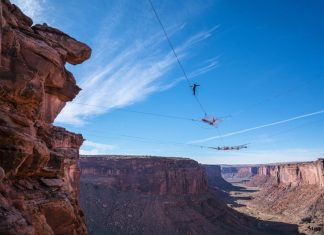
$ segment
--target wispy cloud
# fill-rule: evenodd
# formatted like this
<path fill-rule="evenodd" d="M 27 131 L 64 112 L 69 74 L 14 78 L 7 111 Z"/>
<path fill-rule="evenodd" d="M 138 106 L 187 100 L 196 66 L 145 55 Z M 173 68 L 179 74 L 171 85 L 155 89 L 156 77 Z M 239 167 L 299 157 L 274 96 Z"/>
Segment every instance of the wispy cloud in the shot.
<path fill-rule="evenodd" d="M 205 74 L 219 67 L 219 58 L 213 58 L 203 62 L 200 67 L 193 71 L 188 74 L 189 79 L 192 79 L 200 76 L 201 75 Z M 180 82 L 186 79 L 184 76 L 182 76 L 175 79 L 171 82 L 167 84 L 163 87 L 162 85 L 161 87 L 161 91 L 164 90 L 170 89 L 171 88 L 178 84 Z"/>
<path fill-rule="evenodd" d="M 218 67 L 219 65 L 219 57 L 207 60 L 203 66 L 194 71 L 189 74 L 189 78 L 194 78 L 206 73 Z"/>
<path fill-rule="evenodd" d="M 109 151 L 113 150 L 115 147 L 114 145 L 110 145 L 106 144 L 98 143 L 86 140 L 83 144 L 80 150 L 80 154 L 85 155 L 90 155 L 105 154 L 109 154 Z"/>
<path fill-rule="evenodd" d="M 193 143 L 199 143 L 206 142 L 211 140 L 223 138 L 237 135 L 263 128 L 274 126 L 286 123 L 305 118 L 322 114 L 324 114 L 324 110 L 320 110 L 320 111 L 315 112 L 302 115 L 287 119 L 271 123 L 255 127 L 245 129 L 233 132 L 227 133 L 223 135 L 212 136 L 212 137 L 196 140 L 188 142 L 188 143 L 192 144 Z"/>
<path fill-rule="evenodd" d="M 32 18 L 34 23 L 42 23 L 46 21 L 46 12 L 45 14 L 46 9 L 45 6 L 49 4 L 46 0 L 11 0 L 11 2 L 18 6 L 23 12 L 25 14 L 31 18 Z"/>
<path fill-rule="evenodd" d="M 91 72 L 84 71 L 83 75 L 78 83 L 82 90 L 73 103 L 68 103 L 57 118 L 56 122 L 72 124 L 73 125 L 81 125 L 90 117 L 96 115 L 103 114 L 112 110 L 112 109 L 124 107 L 142 101 L 153 93 L 169 89 L 178 83 L 178 80 L 168 76 L 171 70 L 176 68 L 177 63 L 161 31 L 155 29 L 147 35 L 142 36 L 127 34 L 117 38 L 113 34 L 113 30 L 105 26 L 98 34 L 95 38 L 96 46 L 94 49 L 93 57 L 88 65 L 87 70 L 91 70 Z M 175 48 L 178 55 L 181 60 L 185 60 L 188 56 L 190 48 L 196 44 L 211 37 L 217 26 L 211 29 L 200 31 L 184 40 Z M 192 72 L 193 76 L 198 76 L 209 71 L 217 66 L 217 62 L 213 60 Z M 183 29 L 184 24 L 170 27 L 167 29 L 171 36 Z M 118 22 L 114 21 L 113 28 L 117 27 Z M 118 20 L 123 21 L 119 16 L 115 16 Z M 115 43 L 111 44 L 110 41 Z"/>

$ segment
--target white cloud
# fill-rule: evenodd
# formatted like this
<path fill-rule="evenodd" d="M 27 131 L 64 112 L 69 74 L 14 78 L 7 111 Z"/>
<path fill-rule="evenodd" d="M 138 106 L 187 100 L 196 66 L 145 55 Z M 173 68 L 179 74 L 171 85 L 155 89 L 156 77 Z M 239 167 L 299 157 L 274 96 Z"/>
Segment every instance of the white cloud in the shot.
<path fill-rule="evenodd" d="M 46 17 L 45 10 L 45 6 L 48 5 L 47 1 L 45 0 L 11 0 L 11 2 L 18 6 L 22 11 L 25 14 L 31 18 L 32 18 L 33 22 L 36 23 L 42 23 L 46 21 L 45 18 Z"/>
<path fill-rule="evenodd" d="M 206 30 L 199 32 L 196 34 L 192 36 L 187 40 L 185 44 L 184 44 L 178 49 L 182 50 L 185 50 L 198 43 L 206 39 L 207 39 L 212 36 L 215 31 L 215 30 L 219 28 L 219 25 L 217 25 L 212 28 L 208 30 Z"/>
<path fill-rule="evenodd" d="M 189 79 L 195 78 L 208 72 L 218 67 L 219 66 L 219 62 L 218 58 L 215 58 L 204 61 L 204 63 L 202 63 L 202 66 L 195 70 L 187 74 Z M 161 85 L 161 91 L 164 90 L 170 89 L 171 88 L 178 84 L 180 82 L 186 79 L 182 76 L 175 79 L 174 80 L 163 87 Z"/>
<path fill-rule="evenodd" d="M 93 58 L 90 65 L 93 70 L 91 73 L 85 73 L 78 85 L 83 89 L 73 102 L 68 104 L 57 117 L 56 122 L 79 125 L 85 122 L 88 117 L 105 113 L 110 111 L 115 108 L 119 108 L 127 106 L 143 100 L 153 93 L 168 89 L 177 84 L 178 79 L 174 79 L 170 80 L 167 76 L 169 72 L 177 66 L 174 56 L 168 47 L 162 33 L 156 33 L 144 38 L 139 38 L 123 44 L 118 43 L 114 44 L 115 47 L 112 52 L 113 56 L 109 55 L 109 51 L 105 50 L 102 44 L 99 45 L 100 50 L 95 47 Z M 216 28 L 199 32 L 186 40 L 180 46 L 176 48 L 176 52 L 181 59 L 185 59 L 189 48 L 198 43 L 210 37 Z M 194 77 L 207 72 L 216 67 L 217 63 L 214 59 L 206 65 L 193 72 Z M 172 27 L 170 31 L 174 34 L 183 28 L 183 25 L 176 27 Z M 106 41 L 107 34 L 101 32 L 99 37 Z M 95 41 L 101 41 L 97 37 Z M 109 29 L 109 35 L 111 34 Z"/>
<path fill-rule="evenodd" d="M 85 155 L 92 155 L 105 154 L 109 154 L 109 151 L 114 149 L 116 147 L 113 145 L 98 143 L 86 140 L 83 144 L 80 150 L 80 154 Z"/>
<path fill-rule="evenodd" d="M 211 59 L 206 62 L 208 64 L 198 69 L 190 74 L 189 73 L 189 78 L 192 78 L 197 77 L 210 71 L 218 67 L 219 65 L 219 59 L 217 58 L 213 58 L 215 59 Z"/>

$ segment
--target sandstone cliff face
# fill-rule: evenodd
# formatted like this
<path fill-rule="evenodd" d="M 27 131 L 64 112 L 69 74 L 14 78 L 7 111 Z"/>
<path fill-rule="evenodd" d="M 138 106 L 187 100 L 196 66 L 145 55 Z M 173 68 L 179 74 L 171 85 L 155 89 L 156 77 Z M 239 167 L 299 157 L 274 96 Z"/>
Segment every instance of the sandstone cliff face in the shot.
<path fill-rule="evenodd" d="M 247 185 L 261 187 L 261 189 L 254 201 L 254 203 L 259 210 L 267 213 L 288 215 L 292 223 L 300 223 L 306 234 L 313 234 L 314 231 L 324 230 L 323 222 L 324 220 L 324 186 L 323 182 L 324 172 L 323 170 L 324 162 L 323 158 L 313 162 L 304 162 L 287 164 L 271 165 L 264 165 L 259 168 L 258 174 Z"/>
<path fill-rule="evenodd" d="M 232 165 L 234 166 L 222 166 L 222 176 L 226 179 L 237 179 L 250 178 L 257 174 L 258 172 L 258 166 L 252 166 L 248 165 L 244 166 L 238 166 Z"/>
<path fill-rule="evenodd" d="M 89 233 L 98 234 L 136 234 L 149 235 L 154 234 L 158 235 L 189 234 L 195 235 L 212 234 L 264 234 L 254 230 L 255 221 L 240 214 L 229 208 L 218 193 L 213 193 L 207 186 L 207 182 L 203 167 L 193 160 L 187 159 L 172 158 L 127 156 L 100 156 L 93 157 L 89 156 L 81 159 L 81 205 L 85 212 Z M 217 174 L 221 173 L 219 168 Z"/>
<path fill-rule="evenodd" d="M 258 176 L 262 177 L 266 177 L 273 178 L 277 184 L 288 184 L 292 186 L 305 185 L 316 185 L 320 187 L 324 187 L 324 159 L 319 159 L 319 160 L 312 162 L 297 163 L 274 165 L 264 165 L 259 167 Z"/>
<path fill-rule="evenodd" d="M 176 158 L 126 157 L 93 157 L 83 157 L 80 161 L 82 172 L 82 179 L 98 180 L 108 188 L 113 188 L 122 191 L 133 191 L 147 194 L 162 195 L 195 194 L 207 192 L 207 182 L 202 168 L 200 168 L 198 163 L 189 159 Z"/>
<path fill-rule="evenodd" d="M 258 170 L 258 167 L 254 167 L 250 166 L 248 167 L 240 167 L 236 175 L 237 177 L 241 178 L 248 177 L 252 177 L 257 174 Z"/>
<path fill-rule="evenodd" d="M 233 186 L 229 183 L 223 179 L 221 169 L 222 168 L 218 165 L 203 165 L 203 166 L 205 170 L 208 183 L 209 186 L 215 188 L 222 190 L 228 190 L 232 188 Z"/>
<path fill-rule="evenodd" d="M 80 89 L 76 84 L 74 77 L 65 67 L 65 63 L 78 64 L 89 58 L 91 51 L 89 47 L 58 30 L 45 25 L 32 25 L 32 20 L 23 14 L 17 6 L 13 5 L 7 0 L 1 0 L 2 7 L 1 30 L 0 92 L 0 170 L 3 174 L 3 180 L 0 176 L 0 234 L 86 234 L 83 216 L 78 203 L 79 190 L 78 183 L 80 172 L 78 165 L 79 148 L 83 141 L 82 136 L 67 131 L 63 128 L 53 126 L 52 123 L 67 101 L 71 101 L 78 93 Z"/>

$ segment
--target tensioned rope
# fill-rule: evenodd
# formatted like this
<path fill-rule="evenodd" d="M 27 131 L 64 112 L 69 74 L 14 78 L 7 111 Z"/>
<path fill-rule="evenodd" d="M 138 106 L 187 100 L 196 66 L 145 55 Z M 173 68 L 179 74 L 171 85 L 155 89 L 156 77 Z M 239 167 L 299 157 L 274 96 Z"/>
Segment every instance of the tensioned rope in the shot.
<path fill-rule="evenodd" d="M 236 150 L 240 150 L 237 148 L 243 148 L 240 146 L 244 146 L 244 145 L 228 147 L 225 146 L 221 147 L 217 147 L 202 145 L 193 144 L 189 143 L 184 143 L 172 141 L 167 141 L 159 139 L 152 138 L 148 138 L 136 136 L 122 134 L 118 134 L 110 133 L 108 134 L 101 131 L 95 130 L 86 129 L 82 129 L 83 132 L 90 132 L 92 136 L 93 135 L 96 135 L 102 138 L 107 138 L 107 134 L 109 137 L 109 135 L 115 138 L 118 137 L 128 138 L 132 140 L 133 141 L 148 143 L 163 144 L 168 144 L 195 147 L 203 149 L 209 149 L 221 151 Z"/>
<path fill-rule="evenodd" d="M 280 97 L 282 97 L 299 89 L 302 88 L 309 86 L 313 81 L 311 80 L 307 80 L 309 81 L 303 82 L 303 83 L 290 88 L 280 92 L 276 94 L 271 96 L 252 104 L 250 104 L 245 108 L 235 112 L 233 112 L 227 115 L 227 116 L 232 117 L 230 118 L 236 117 L 244 113 L 261 105 L 264 105 L 269 102 Z"/>
<path fill-rule="evenodd" d="M 185 70 L 179 58 L 171 41 L 161 20 L 153 4 L 152 0 L 148 0 L 151 6 L 153 12 L 162 29 L 166 39 L 176 59 L 181 71 L 182 71 L 183 75 L 185 78 L 189 86 L 189 89 L 193 85 L 189 79 Z M 207 114 L 206 110 L 203 106 L 199 99 L 195 94 L 194 97 L 200 108 L 205 116 L 207 116 Z M 217 131 L 220 132 L 219 127 L 215 127 L 219 130 Z M 222 138 L 222 143 L 224 146 L 224 141 Z"/>
<path fill-rule="evenodd" d="M 148 0 L 151 6 L 153 12 L 163 31 L 169 45 L 172 51 L 183 74 L 189 86 L 189 88 L 193 85 L 189 79 L 181 62 L 170 39 L 162 22 L 151 0 Z M 194 95 L 195 98 L 200 108 L 204 114 L 205 115 L 207 115 L 207 113 L 205 109 L 197 96 Z"/>
<path fill-rule="evenodd" d="M 213 136 L 208 138 L 192 141 L 190 142 L 193 143 L 200 143 L 205 142 L 216 139 L 233 136 L 256 130 L 258 129 L 262 129 L 268 127 L 284 124 L 290 122 L 301 119 L 322 114 L 324 114 L 324 109 L 323 109 L 316 112 L 309 113 L 297 116 L 287 119 L 270 123 L 254 127 L 236 131 L 224 134 L 220 136 Z"/>
<path fill-rule="evenodd" d="M 155 116 L 163 118 L 174 119 L 184 120 L 196 122 L 203 122 L 199 119 L 191 118 L 187 117 L 171 115 L 158 113 L 148 112 L 141 111 L 129 109 L 123 108 L 116 108 L 117 111 L 121 111 L 134 113 L 139 114 L 147 115 L 151 116 Z M 89 106 L 101 108 L 109 108 L 111 107 L 99 105 L 94 105 L 83 103 L 82 103 L 71 101 L 70 103 L 76 104 L 79 105 Z"/>

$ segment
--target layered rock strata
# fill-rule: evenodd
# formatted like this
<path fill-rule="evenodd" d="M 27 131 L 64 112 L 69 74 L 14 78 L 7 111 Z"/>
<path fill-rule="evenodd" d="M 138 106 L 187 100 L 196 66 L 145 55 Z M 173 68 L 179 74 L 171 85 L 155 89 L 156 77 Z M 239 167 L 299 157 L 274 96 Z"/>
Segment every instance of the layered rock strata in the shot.
<path fill-rule="evenodd" d="M 259 168 L 258 175 L 256 175 L 248 185 L 261 187 L 261 190 L 253 201 L 253 202 L 259 210 L 269 213 L 288 216 L 291 222 L 300 223 L 303 231 L 308 234 L 312 234 L 312 232 L 320 231 L 324 232 L 324 186 L 323 182 L 324 172 L 324 159 L 318 159 L 317 161 L 311 162 L 306 162 L 272 165 L 264 165 Z"/>
<path fill-rule="evenodd" d="M 113 188 L 120 191 L 130 191 L 154 195 L 171 195 L 194 194 L 203 193 L 207 191 L 207 183 L 203 169 L 199 167 L 198 163 L 192 160 L 180 158 L 146 157 L 93 157 L 82 157 L 81 161 L 82 175 L 82 180 L 85 181 L 90 180 L 92 183 L 97 181 L 109 188 Z"/>
<path fill-rule="evenodd" d="M 287 164 L 271 165 L 263 165 L 259 167 L 258 173 L 256 178 L 265 178 L 270 179 L 276 184 L 281 184 L 294 186 L 305 185 L 315 185 L 319 187 L 324 187 L 324 159 L 318 159 L 317 161 L 311 162 L 291 163 Z"/>
<path fill-rule="evenodd" d="M 203 165 L 203 166 L 205 170 L 208 183 L 209 186 L 215 188 L 226 191 L 233 188 L 233 187 L 231 184 L 224 180 L 223 176 L 222 178 L 221 166 L 217 165 Z"/>
<path fill-rule="evenodd" d="M 62 32 L 46 25 L 34 25 L 31 19 L 22 13 L 18 7 L 6 0 L 1 0 L 1 44 L 0 79 L 0 203 L 0 234 L 86 234 L 86 228 L 78 200 L 79 194 L 79 182 L 80 171 L 78 166 L 79 148 L 83 141 L 83 137 L 79 134 L 74 134 L 62 128 L 53 126 L 52 123 L 67 102 L 72 100 L 80 90 L 73 76 L 65 67 L 65 63 L 78 64 L 89 58 L 92 51 L 88 46 L 74 39 Z"/>
<path fill-rule="evenodd" d="M 222 175 L 225 179 L 233 180 L 238 179 L 249 179 L 258 173 L 258 166 L 244 165 L 224 165 L 221 167 Z"/>
<path fill-rule="evenodd" d="M 266 231 L 257 227 L 260 222 L 252 218 L 239 213 L 228 207 L 223 199 L 224 194 L 216 190 L 211 190 L 208 186 L 204 167 L 191 159 L 153 157 L 126 156 L 89 156 L 81 158 L 81 205 L 85 212 L 89 233 L 100 235 L 105 234 L 142 234 L 171 235 L 176 234 L 180 235 L 185 234 L 197 235 L 212 234 L 274 234 L 272 231 Z M 220 169 L 217 167 L 216 175 L 220 176 Z M 286 234 L 285 232 L 276 234 Z"/>

